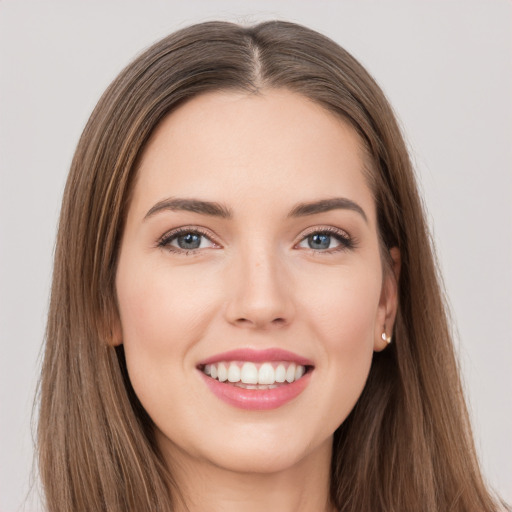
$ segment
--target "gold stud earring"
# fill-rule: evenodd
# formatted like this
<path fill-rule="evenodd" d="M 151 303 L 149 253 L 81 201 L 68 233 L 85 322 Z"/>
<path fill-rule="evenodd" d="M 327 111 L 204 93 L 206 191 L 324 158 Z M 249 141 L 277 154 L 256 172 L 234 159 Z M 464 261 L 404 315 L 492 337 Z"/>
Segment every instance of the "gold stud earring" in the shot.
<path fill-rule="evenodd" d="M 391 344 L 392 338 L 391 336 L 387 336 L 385 331 L 384 331 L 381 336 L 382 340 L 386 342 L 389 346 L 390 342 Z"/>

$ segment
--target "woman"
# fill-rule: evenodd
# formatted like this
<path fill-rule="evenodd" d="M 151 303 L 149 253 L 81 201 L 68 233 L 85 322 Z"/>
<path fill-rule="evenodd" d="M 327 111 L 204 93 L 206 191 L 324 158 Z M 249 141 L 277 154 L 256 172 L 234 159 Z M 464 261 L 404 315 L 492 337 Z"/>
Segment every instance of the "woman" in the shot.
<path fill-rule="evenodd" d="M 303 27 L 280 21 L 247 28 L 227 23 L 206 23 L 182 30 L 157 43 L 125 69 L 102 97 L 82 135 L 70 172 L 61 214 L 41 389 L 39 436 L 40 469 L 49 510 L 168 511 L 272 509 L 314 511 L 497 510 L 498 504 L 483 485 L 475 454 L 429 237 L 406 149 L 392 111 L 380 89 L 360 64 L 331 40 Z"/>

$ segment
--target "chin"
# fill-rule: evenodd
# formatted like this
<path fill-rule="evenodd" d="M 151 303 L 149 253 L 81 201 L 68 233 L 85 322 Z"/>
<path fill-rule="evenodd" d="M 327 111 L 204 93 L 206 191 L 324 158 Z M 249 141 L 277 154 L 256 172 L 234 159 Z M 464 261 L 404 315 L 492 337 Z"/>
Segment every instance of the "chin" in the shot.
<path fill-rule="evenodd" d="M 160 432 L 159 443 L 163 452 L 167 457 L 171 467 L 184 456 L 188 458 L 191 454 L 194 459 L 201 461 L 206 466 L 212 466 L 231 473 L 244 474 L 274 474 L 295 468 L 299 468 L 303 463 L 328 452 L 329 461 L 332 444 L 332 436 L 320 436 L 321 441 L 300 437 L 294 438 L 290 435 L 289 428 L 283 436 L 283 428 L 278 431 L 264 432 L 242 435 L 231 435 L 225 431 L 226 435 L 217 437 L 213 436 L 208 439 L 208 444 L 202 444 L 189 445 L 186 440 L 178 445 Z"/>
<path fill-rule="evenodd" d="M 277 454 L 275 450 L 264 450 L 256 447 L 253 449 L 247 449 L 242 452 L 232 453 L 224 453 L 215 460 L 211 460 L 214 464 L 228 471 L 241 474 L 273 474 L 288 470 L 294 466 L 300 465 L 301 460 L 307 455 L 299 454 L 295 451 L 288 449 L 285 452 L 281 451 Z"/>

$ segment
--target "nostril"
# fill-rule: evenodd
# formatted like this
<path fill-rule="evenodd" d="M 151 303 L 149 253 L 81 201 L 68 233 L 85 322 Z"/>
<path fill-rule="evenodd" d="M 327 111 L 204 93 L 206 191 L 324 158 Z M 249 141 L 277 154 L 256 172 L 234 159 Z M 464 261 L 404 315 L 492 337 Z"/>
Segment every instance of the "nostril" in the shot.
<path fill-rule="evenodd" d="M 236 318 L 235 323 L 240 326 L 245 326 L 262 327 L 265 325 L 269 326 L 271 325 L 277 327 L 283 326 L 287 324 L 287 320 L 283 317 L 279 317 L 275 318 L 269 322 L 261 321 L 257 319 L 253 320 L 243 317 L 241 317 L 237 319 Z"/>
<path fill-rule="evenodd" d="M 237 320 L 236 318 L 236 323 L 243 324 L 249 324 L 253 323 L 249 320 L 245 318 L 238 318 Z"/>

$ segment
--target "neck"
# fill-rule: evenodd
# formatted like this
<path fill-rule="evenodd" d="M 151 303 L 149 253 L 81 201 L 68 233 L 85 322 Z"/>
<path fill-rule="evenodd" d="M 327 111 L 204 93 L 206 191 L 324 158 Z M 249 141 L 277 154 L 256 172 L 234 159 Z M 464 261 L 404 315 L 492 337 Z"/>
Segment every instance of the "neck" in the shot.
<path fill-rule="evenodd" d="M 195 459 L 191 460 L 178 450 L 173 450 L 172 457 L 173 476 L 181 495 L 181 499 L 177 504 L 176 512 L 197 512 L 207 510 L 213 512 L 259 512 L 269 510 L 278 510 L 282 512 L 334 512 L 335 510 L 330 500 L 330 468 L 332 444 L 330 438 L 325 444 L 288 468 L 273 472 L 238 472 L 216 466 L 207 461 Z"/>

